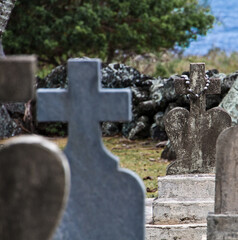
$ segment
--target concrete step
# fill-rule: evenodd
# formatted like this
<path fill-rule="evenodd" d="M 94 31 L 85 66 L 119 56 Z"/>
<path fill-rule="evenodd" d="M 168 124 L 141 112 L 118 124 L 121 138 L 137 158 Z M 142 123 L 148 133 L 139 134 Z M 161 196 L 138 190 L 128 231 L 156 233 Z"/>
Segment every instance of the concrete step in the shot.
<path fill-rule="evenodd" d="M 194 200 L 213 200 L 215 192 L 215 174 L 191 174 L 189 175 L 170 175 L 163 177 L 158 177 L 158 197 L 164 199 L 175 199 L 183 201 L 196 199 Z"/>
<path fill-rule="evenodd" d="M 190 224 L 170 225 L 152 225 L 146 224 L 146 229 L 145 240 L 197 240 L 206 240 L 206 235 L 207 227 L 206 223 L 202 223 L 204 224 Z"/>
<path fill-rule="evenodd" d="M 208 212 L 212 212 L 214 209 L 214 202 L 213 200 L 203 201 L 199 200 L 187 201 L 182 201 L 162 199 L 158 199 L 153 202 L 153 223 L 158 224 L 165 224 L 163 223 L 172 224 L 195 223 L 206 223 L 206 219 L 208 214 Z"/>

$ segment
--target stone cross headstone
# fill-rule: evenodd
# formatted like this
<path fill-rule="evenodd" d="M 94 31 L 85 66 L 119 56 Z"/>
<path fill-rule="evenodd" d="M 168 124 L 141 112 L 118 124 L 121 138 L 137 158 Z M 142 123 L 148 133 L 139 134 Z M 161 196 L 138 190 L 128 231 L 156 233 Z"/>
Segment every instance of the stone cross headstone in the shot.
<path fill-rule="evenodd" d="M 70 163 L 72 179 L 71 182 L 71 191 L 68 206 L 64 215 L 63 221 L 54 238 L 58 240 L 117 240 L 121 239 L 140 240 L 144 239 L 144 190 L 141 180 L 133 173 L 128 170 L 119 168 L 117 158 L 107 151 L 103 145 L 101 138 L 100 122 L 105 121 L 125 121 L 131 118 L 130 94 L 129 90 L 102 89 L 100 85 L 100 64 L 99 60 L 72 59 L 68 61 L 68 79 L 69 85 L 68 90 L 52 89 L 48 89 L 38 90 L 37 97 L 37 101 L 38 121 L 57 121 L 68 122 L 68 142 L 65 151 Z"/>
<path fill-rule="evenodd" d="M 165 121 L 165 129 L 176 153 L 177 160 L 168 166 L 167 171 L 167 175 L 175 174 L 210 173 L 214 172 L 215 164 L 215 147 L 217 138 L 221 132 L 223 130 L 231 125 L 231 117 L 221 108 L 217 107 L 206 111 L 206 94 L 220 94 L 220 83 L 219 79 L 206 79 L 205 70 L 205 63 L 192 63 L 190 66 L 190 81 L 183 78 L 175 80 L 175 89 L 178 94 L 190 94 L 190 111 L 180 107 L 172 109 L 166 116 Z"/>
<path fill-rule="evenodd" d="M 69 184 L 70 180 L 69 167 L 66 159 L 56 146 L 48 141 L 36 136 L 21 137 L 15 138 L 4 145 L 0 150 L 0 240 L 24 240 L 28 239 L 41 240 L 47 240 L 51 238 L 63 212 L 63 208 L 66 202 L 69 190 Z M 0 58 L 0 102 L 27 101 L 34 97 L 34 83 L 36 64 L 36 58 L 33 56 L 11 56 L 13 57 Z"/>
<path fill-rule="evenodd" d="M 238 240 L 238 127 L 236 126 L 228 129 L 222 132 L 217 141 L 216 168 L 216 176 L 215 199 L 215 213 L 208 213 L 207 223 L 208 221 L 207 238 L 209 240 Z"/>

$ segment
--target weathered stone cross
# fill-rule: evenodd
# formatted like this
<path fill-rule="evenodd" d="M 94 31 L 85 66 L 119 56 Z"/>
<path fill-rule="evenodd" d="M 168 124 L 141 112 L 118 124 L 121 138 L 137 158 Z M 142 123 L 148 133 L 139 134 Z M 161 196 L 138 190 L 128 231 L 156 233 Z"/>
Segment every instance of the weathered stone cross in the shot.
<path fill-rule="evenodd" d="M 69 240 L 117 240 L 121 239 L 140 240 L 144 239 L 144 193 L 141 181 L 138 177 L 129 171 L 118 168 L 118 162 L 116 158 L 106 150 L 102 144 L 100 126 L 99 122 L 104 121 L 122 121 L 130 119 L 130 94 L 129 90 L 105 90 L 100 88 L 100 62 L 97 60 L 72 59 L 68 61 L 68 68 L 69 90 L 51 89 L 38 90 L 37 105 L 39 121 L 59 121 L 68 122 L 68 142 L 65 151 L 70 163 L 72 177 L 69 203 L 64 216 L 63 221 L 54 239 Z"/>
<path fill-rule="evenodd" d="M 225 240 L 238 240 L 238 189 L 237 185 L 238 175 L 238 127 L 236 126 L 227 129 L 220 134 L 217 141 L 216 168 L 216 177 L 215 200 L 215 213 L 208 213 L 207 224 L 208 222 L 207 239 L 210 240 L 216 240 L 220 239 Z"/>
<path fill-rule="evenodd" d="M 215 162 L 215 158 L 216 140 L 222 130 L 230 126 L 231 122 L 230 116 L 221 108 L 216 107 L 206 112 L 206 94 L 220 94 L 220 84 L 219 79 L 210 79 L 210 84 L 204 92 L 206 86 L 205 71 L 205 63 L 199 63 L 198 64 L 192 63 L 190 66 L 190 87 L 189 91 L 193 94 L 190 99 L 190 112 L 183 108 L 175 108 L 168 113 L 165 119 L 165 127 L 169 138 L 176 152 L 177 160 L 168 166 L 167 175 L 176 174 L 201 173 L 209 173 L 214 172 Z M 175 89 L 178 94 L 188 94 L 188 88 L 185 79 L 177 79 L 175 82 Z"/>
<path fill-rule="evenodd" d="M 37 136 L 26 136 L 22 137 L 18 137 L 8 141 L 0 150 L 0 239 L 5 240 L 23 240 L 27 239 L 42 240 L 47 240 L 51 238 L 62 214 L 64 205 L 65 205 L 69 191 L 69 186 L 70 178 L 69 167 L 66 159 L 58 148 L 50 142 Z M 12 57 L 0 58 L 0 102 L 23 101 L 27 101 L 33 97 L 33 94 L 36 64 L 36 58 L 32 56 L 16 56 Z"/>

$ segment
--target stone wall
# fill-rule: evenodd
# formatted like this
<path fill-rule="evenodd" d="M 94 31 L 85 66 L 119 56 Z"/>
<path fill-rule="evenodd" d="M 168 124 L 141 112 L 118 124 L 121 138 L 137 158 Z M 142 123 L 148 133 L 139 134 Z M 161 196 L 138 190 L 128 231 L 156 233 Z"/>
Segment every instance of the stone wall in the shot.
<path fill-rule="evenodd" d="M 110 64 L 102 68 L 102 88 L 130 88 L 132 92 L 133 118 L 131 122 L 127 123 L 120 123 L 106 122 L 102 123 L 102 131 L 105 136 L 111 136 L 122 133 L 126 137 L 130 139 L 145 138 L 151 137 L 154 141 L 162 141 L 168 139 L 164 129 L 163 118 L 166 113 L 173 108 L 179 106 L 189 109 L 189 102 L 186 96 L 179 96 L 175 94 L 174 83 L 174 79 L 180 77 L 180 75 L 173 75 L 168 78 L 159 77 L 155 78 L 142 74 L 133 68 L 125 65 L 115 63 L 117 64 Z M 220 73 L 216 70 L 210 70 L 206 73 L 211 77 L 216 77 L 220 79 L 222 88 L 220 95 L 207 95 L 207 109 L 217 106 L 221 103 L 222 100 L 238 77 L 238 72 L 227 75 Z M 61 88 L 67 88 L 66 66 L 59 66 L 52 71 L 45 79 L 38 78 L 38 87 Z M 185 72 L 181 74 L 189 74 L 189 72 Z"/>
<path fill-rule="evenodd" d="M 106 122 L 102 123 L 102 131 L 105 136 L 112 136 L 118 134 L 122 134 L 131 140 L 139 138 L 151 138 L 156 141 L 163 141 L 168 139 L 164 129 L 163 118 L 166 113 L 174 107 L 179 106 L 189 109 L 189 102 L 186 96 L 178 96 L 175 92 L 173 80 L 181 76 L 173 75 L 168 78 L 157 77 L 156 78 L 142 74 L 135 69 L 123 64 L 110 64 L 102 68 L 102 80 L 101 84 L 103 88 L 130 88 L 132 92 L 133 118 L 131 122 L 127 123 L 118 123 Z M 6 122 L 4 119 L 0 124 L 0 137 L 8 137 L 23 132 L 30 131 L 47 134 L 56 134 L 60 132 L 60 136 L 65 133 L 67 128 L 65 124 L 36 124 L 34 121 L 34 101 L 31 105 L 27 104 L 27 109 L 24 109 L 24 104 L 21 104 L 21 112 L 9 106 L 3 105 L 1 111 L 6 117 Z M 211 70 L 206 73 L 211 77 L 218 77 L 221 81 L 222 90 L 220 95 L 215 95 L 207 96 L 207 109 L 220 105 L 225 106 L 235 106 L 237 102 L 234 97 L 230 98 L 226 97 L 226 103 L 222 105 L 221 101 L 227 94 L 233 84 L 238 78 L 238 72 L 227 75 L 220 73 L 216 70 Z M 66 65 L 56 67 L 45 79 L 37 78 L 37 88 L 67 88 L 67 72 Z M 234 107 L 233 108 L 233 123 L 238 122 L 238 114 L 234 113 Z M 32 119 L 32 124 L 29 123 L 29 116 L 27 119 L 26 112 Z M 9 132 L 5 132 L 10 123 L 11 127 Z M 188 71 L 181 74 L 190 75 Z"/>

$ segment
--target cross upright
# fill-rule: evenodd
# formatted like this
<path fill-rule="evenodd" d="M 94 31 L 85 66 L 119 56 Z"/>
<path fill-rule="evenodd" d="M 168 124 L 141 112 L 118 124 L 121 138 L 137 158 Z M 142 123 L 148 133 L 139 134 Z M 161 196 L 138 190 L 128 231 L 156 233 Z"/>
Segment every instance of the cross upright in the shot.
<path fill-rule="evenodd" d="M 64 215 L 63 220 L 55 236 L 54 240 L 117 240 L 121 239 L 140 240 L 144 239 L 144 192 L 141 181 L 136 175 L 126 170 L 118 168 L 118 160 L 104 148 L 101 138 L 100 122 L 105 121 L 125 121 L 131 118 L 130 94 L 129 90 L 101 89 L 100 82 L 100 60 L 69 59 L 68 64 L 68 79 L 69 85 L 68 90 L 52 89 L 46 89 L 38 90 L 37 99 L 37 103 L 38 121 L 57 121 L 68 122 L 68 142 L 65 151 L 65 153 L 69 160 L 71 169 L 71 191 L 68 206 Z"/>
<path fill-rule="evenodd" d="M 220 94 L 221 92 L 220 79 L 212 78 L 209 80 L 209 84 L 208 88 L 206 85 L 206 81 L 205 64 L 203 63 L 191 63 L 190 66 L 190 82 L 189 86 L 186 82 L 186 79 L 178 78 L 180 79 L 175 79 L 174 86 L 175 86 L 175 90 L 177 94 L 186 94 L 190 95 L 190 114 L 193 114 L 194 116 L 198 116 L 205 112 L 206 110 L 206 95 L 209 94 Z M 207 87 L 206 91 L 202 90 Z M 191 92 L 188 91 L 190 90 Z"/>
<path fill-rule="evenodd" d="M 220 83 L 219 79 L 206 79 L 205 70 L 205 63 L 192 63 L 190 66 L 190 80 L 185 78 L 177 79 L 175 81 L 175 89 L 177 94 L 190 94 L 190 112 L 183 108 L 175 108 L 168 113 L 165 119 L 165 126 L 167 134 L 173 145 L 178 159 L 168 166 L 167 170 L 167 174 L 205 173 L 210 173 L 214 172 L 215 164 L 215 150 L 216 140 L 222 130 L 230 126 L 231 122 L 230 116 L 222 109 L 217 107 L 206 111 L 206 94 L 220 94 Z"/>
<path fill-rule="evenodd" d="M 36 56 L 10 56 L 8 57 L 0 58 L 0 103 L 7 102 L 25 102 L 33 98 L 34 92 L 35 73 L 36 69 Z"/>

